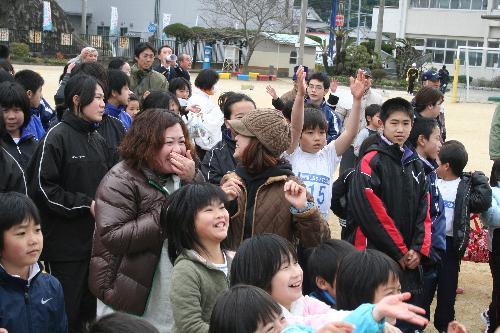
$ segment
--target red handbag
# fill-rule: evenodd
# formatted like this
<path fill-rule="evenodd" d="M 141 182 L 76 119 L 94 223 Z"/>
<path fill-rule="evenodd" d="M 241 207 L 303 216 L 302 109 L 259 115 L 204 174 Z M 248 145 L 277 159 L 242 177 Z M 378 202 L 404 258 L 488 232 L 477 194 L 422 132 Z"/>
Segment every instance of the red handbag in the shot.
<path fill-rule="evenodd" d="M 467 248 L 466 249 L 465 254 L 462 260 L 474 262 L 479 263 L 486 263 L 489 261 L 488 238 L 488 229 L 481 228 L 481 224 L 479 214 L 471 214 L 470 222 L 471 220 L 470 236 Z"/>

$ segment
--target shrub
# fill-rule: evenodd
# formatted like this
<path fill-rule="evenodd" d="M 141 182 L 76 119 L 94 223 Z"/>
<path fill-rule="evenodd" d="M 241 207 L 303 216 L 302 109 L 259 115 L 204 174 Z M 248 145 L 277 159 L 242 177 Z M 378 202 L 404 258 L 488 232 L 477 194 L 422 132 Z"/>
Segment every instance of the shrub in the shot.
<path fill-rule="evenodd" d="M 366 48 L 362 45 L 352 45 L 346 48 L 346 56 L 345 61 L 346 67 L 345 69 L 349 75 L 353 75 L 358 68 L 368 67 L 369 62 L 372 58 Z"/>
<path fill-rule="evenodd" d="M 380 80 L 386 77 L 387 75 L 387 74 L 385 70 L 381 68 L 378 68 L 371 70 L 372 78 L 376 81 Z"/>
<path fill-rule="evenodd" d="M 495 88 L 500 88 L 500 76 L 497 76 L 493 78 L 491 82 L 491 86 Z"/>
<path fill-rule="evenodd" d="M 459 75 L 458 78 L 458 82 L 460 83 L 464 83 L 465 85 L 466 81 L 466 75 Z M 473 77 L 469 76 L 469 84 L 473 81 Z"/>
<path fill-rule="evenodd" d="M 10 52 L 12 57 L 15 58 L 20 59 L 25 58 L 29 56 L 29 47 L 27 44 L 14 42 L 10 44 Z"/>

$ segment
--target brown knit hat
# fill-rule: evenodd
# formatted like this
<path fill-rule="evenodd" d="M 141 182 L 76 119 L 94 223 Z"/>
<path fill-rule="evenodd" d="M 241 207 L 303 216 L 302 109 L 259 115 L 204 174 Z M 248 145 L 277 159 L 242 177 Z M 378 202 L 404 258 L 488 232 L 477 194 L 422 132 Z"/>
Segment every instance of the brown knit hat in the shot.
<path fill-rule="evenodd" d="M 278 157 L 285 151 L 288 149 L 291 143 L 291 130 L 289 125 L 283 115 L 278 110 L 267 108 L 260 108 L 252 111 L 246 115 L 241 119 L 237 119 L 228 121 L 232 129 L 239 134 L 250 137 L 256 137 L 269 151 L 273 156 Z"/>

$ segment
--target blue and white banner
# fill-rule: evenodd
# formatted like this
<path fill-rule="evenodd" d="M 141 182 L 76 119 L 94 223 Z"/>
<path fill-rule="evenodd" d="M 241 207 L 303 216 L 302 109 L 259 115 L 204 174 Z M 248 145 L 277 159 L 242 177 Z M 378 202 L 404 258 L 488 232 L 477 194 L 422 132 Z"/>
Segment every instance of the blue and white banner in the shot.
<path fill-rule="evenodd" d="M 169 14 L 163 13 L 162 28 L 162 39 L 166 39 L 167 37 L 165 33 L 163 32 L 166 26 L 170 25 L 171 18 L 171 14 Z"/>
<path fill-rule="evenodd" d="M 52 26 L 53 28 L 51 14 L 51 9 L 50 2 L 48 1 L 43 1 L 43 31 L 52 31 Z"/>
<path fill-rule="evenodd" d="M 111 7 L 111 17 L 110 30 L 110 34 L 111 36 L 115 36 L 119 35 L 118 20 L 118 12 L 117 7 Z"/>

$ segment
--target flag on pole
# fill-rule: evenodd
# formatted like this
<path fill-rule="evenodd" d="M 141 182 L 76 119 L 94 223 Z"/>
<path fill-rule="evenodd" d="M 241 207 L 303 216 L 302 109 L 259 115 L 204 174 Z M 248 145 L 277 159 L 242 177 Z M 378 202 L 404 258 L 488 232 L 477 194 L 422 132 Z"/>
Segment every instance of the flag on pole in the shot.
<path fill-rule="evenodd" d="M 163 32 L 166 26 L 170 25 L 171 18 L 171 14 L 169 14 L 163 13 L 162 31 L 162 39 L 166 39 L 166 34 Z"/>
<path fill-rule="evenodd" d="M 52 23 L 51 12 L 50 2 L 48 1 L 43 1 L 43 28 L 42 26 L 43 31 L 52 31 L 52 27 L 53 27 Z"/>
<path fill-rule="evenodd" d="M 118 25 L 118 12 L 117 7 L 111 7 L 111 16 L 110 31 L 110 35 L 112 36 L 116 36 L 119 34 Z"/>

